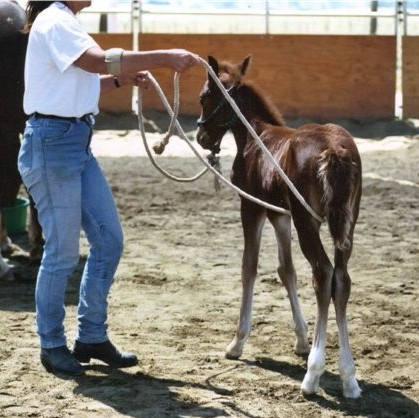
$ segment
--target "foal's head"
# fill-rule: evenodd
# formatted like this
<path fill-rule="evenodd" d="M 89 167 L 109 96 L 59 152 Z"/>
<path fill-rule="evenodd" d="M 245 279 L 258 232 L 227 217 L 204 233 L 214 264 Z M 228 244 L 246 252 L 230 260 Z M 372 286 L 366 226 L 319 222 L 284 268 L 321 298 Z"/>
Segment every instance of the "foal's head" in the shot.
<path fill-rule="evenodd" d="M 198 122 L 197 141 L 203 148 L 218 152 L 221 141 L 225 133 L 236 123 L 238 119 L 236 114 L 229 104 L 210 74 L 208 74 L 208 78 L 199 96 L 202 111 Z M 208 62 L 211 67 L 233 99 L 235 99 L 236 94 L 242 83 L 242 78 L 245 74 L 248 68 L 252 56 L 247 56 L 241 63 L 237 64 L 226 62 L 219 63 L 215 58 L 209 56 Z"/>

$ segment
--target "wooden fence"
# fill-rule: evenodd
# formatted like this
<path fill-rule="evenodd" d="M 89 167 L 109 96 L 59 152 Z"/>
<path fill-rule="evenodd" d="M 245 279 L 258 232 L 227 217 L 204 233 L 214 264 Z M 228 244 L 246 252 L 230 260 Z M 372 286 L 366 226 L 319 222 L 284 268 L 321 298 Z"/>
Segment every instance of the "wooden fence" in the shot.
<path fill-rule="evenodd" d="M 402 49 L 402 81 L 403 103 L 403 118 L 419 118 L 419 37 L 404 36 L 403 38 Z"/>
<path fill-rule="evenodd" d="M 393 119 L 395 115 L 396 69 L 396 36 L 298 35 L 207 35 L 141 34 L 139 40 L 140 50 L 175 48 L 186 48 L 205 58 L 209 55 L 236 62 L 251 54 L 253 58 L 248 77 L 268 93 L 271 99 L 288 119 L 303 117 L 323 121 L 339 119 L 351 119 L 363 122 L 384 119 Z M 419 37 L 403 37 L 403 108 L 405 117 L 419 117 Z M 199 67 L 191 70 L 181 76 L 181 113 L 187 115 L 199 114 L 198 95 L 206 77 L 205 69 Z M 110 94 L 102 99 L 100 105 L 102 110 L 115 113 L 131 112 L 132 91 L 128 87 Z M 130 49 L 132 44 L 132 34 L 98 34 L 93 36 L 103 48 L 120 47 Z M 154 74 L 170 100 L 173 95 L 173 72 L 169 70 L 154 70 Z M 144 96 L 144 109 L 164 109 L 155 92 L 146 92 Z"/>

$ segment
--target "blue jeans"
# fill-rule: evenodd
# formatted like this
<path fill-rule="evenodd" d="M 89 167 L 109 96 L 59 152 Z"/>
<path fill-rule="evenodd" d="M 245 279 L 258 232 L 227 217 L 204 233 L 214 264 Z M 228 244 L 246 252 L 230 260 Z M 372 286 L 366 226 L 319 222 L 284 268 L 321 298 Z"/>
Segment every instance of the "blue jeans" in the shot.
<path fill-rule="evenodd" d="M 45 236 L 45 245 L 36 285 L 36 318 L 38 334 L 43 348 L 52 348 L 67 345 L 64 326 L 65 310 L 65 295 L 69 277 L 75 270 L 79 261 L 79 245 L 81 228 L 83 228 L 90 246 L 90 251 L 84 269 L 80 286 L 78 312 L 79 322 L 77 340 L 86 343 L 98 343 L 107 340 L 107 298 L 123 249 L 123 234 L 115 203 L 109 185 L 89 147 L 93 131 L 92 124 L 82 120 L 71 121 L 30 117 L 26 125 L 18 161 L 18 167 L 24 183 L 35 202 L 38 212 L 39 220 Z"/>

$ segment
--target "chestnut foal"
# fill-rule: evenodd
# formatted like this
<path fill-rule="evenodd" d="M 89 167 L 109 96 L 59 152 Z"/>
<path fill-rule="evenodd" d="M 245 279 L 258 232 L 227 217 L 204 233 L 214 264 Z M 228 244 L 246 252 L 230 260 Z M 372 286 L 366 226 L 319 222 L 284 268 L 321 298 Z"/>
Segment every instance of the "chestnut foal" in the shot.
<path fill-rule="evenodd" d="M 312 124 L 293 129 L 286 126 L 280 113 L 253 84 L 243 79 L 250 62 L 249 55 L 239 64 L 224 62 L 218 63 L 215 58 L 209 57 L 209 64 L 250 124 L 300 193 L 315 212 L 327 221 L 334 246 L 334 265 L 325 252 L 319 233 L 321 223 L 312 216 L 288 188 L 277 171 L 237 116 L 210 75 L 200 95 L 202 112 L 198 122 L 197 141 L 204 148 L 219 153 L 221 140 L 227 131 L 231 130 L 235 139 L 237 150 L 232 169 L 231 179 L 234 184 L 253 196 L 289 210 L 292 217 L 261 207 L 241 196 L 241 216 L 244 238 L 244 249 L 242 261 L 242 297 L 240 315 L 235 337 L 227 348 L 226 357 L 235 359 L 241 356 L 245 342 L 250 335 L 254 284 L 256 276 L 262 230 L 267 217 L 275 229 L 279 261 L 278 274 L 288 293 L 291 305 L 296 336 L 295 350 L 297 354 L 309 353 L 307 371 L 301 386 L 303 394 L 317 393 L 320 378 L 325 368 L 325 350 L 329 303 L 333 300 L 339 332 L 340 354 L 339 368 L 345 397 L 356 398 L 362 394 L 355 377 L 355 366 L 349 343 L 346 310 L 350 293 L 351 283 L 347 268 L 352 249 L 354 228 L 358 216 L 362 187 L 362 171 L 359 153 L 351 135 L 341 127 L 331 124 L 322 125 Z M 291 253 L 291 217 L 297 231 L 302 252 L 311 265 L 318 310 L 311 350 L 307 336 L 307 325 L 301 309 L 297 293 L 296 276 Z"/>

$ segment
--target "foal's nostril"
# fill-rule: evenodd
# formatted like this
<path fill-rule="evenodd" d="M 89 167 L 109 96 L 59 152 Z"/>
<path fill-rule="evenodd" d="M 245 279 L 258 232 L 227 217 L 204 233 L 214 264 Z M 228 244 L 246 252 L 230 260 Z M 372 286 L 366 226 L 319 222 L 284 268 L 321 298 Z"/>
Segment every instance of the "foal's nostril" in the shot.
<path fill-rule="evenodd" d="M 205 149 L 208 149 L 209 147 L 209 139 L 210 139 L 205 131 L 200 128 L 199 127 L 196 135 L 196 139 L 198 144 Z"/>
<path fill-rule="evenodd" d="M 201 129 L 202 128 L 198 128 L 196 135 L 196 139 L 199 145 L 201 145 L 203 134 L 203 133 Z"/>

